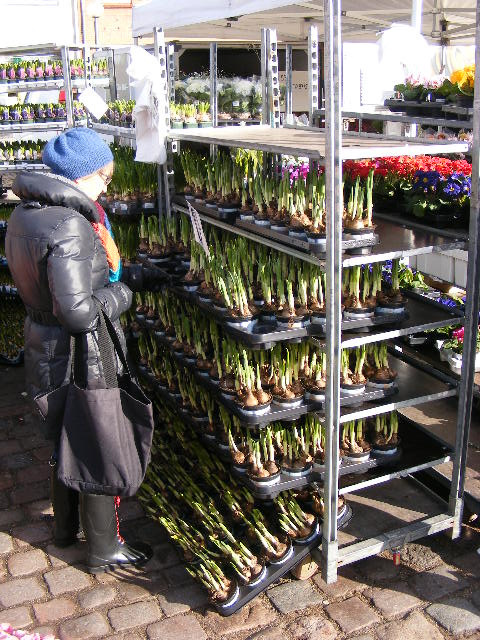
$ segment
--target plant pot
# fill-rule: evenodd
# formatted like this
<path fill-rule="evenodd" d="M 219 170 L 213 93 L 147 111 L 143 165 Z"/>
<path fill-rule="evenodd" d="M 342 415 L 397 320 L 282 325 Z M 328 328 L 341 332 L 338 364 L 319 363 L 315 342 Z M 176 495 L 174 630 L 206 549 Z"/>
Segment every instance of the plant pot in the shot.
<path fill-rule="evenodd" d="M 307 234 L 305 230 L 303 229 L 290 228 L 289 227 L 288 232 L 289 237 L 295 238 L 301 240 L 307 240 Z"/>
<path fill-rule="evenodd" d="M 285 409 L 290 408 L 294 408 L 298 407 L 302 405 L 304 398 L 304 394 L 300 397 L 290 398 L 284 398 L 280 396 L 273 395 L 273 403 L 278 405 Z"/>
<path fill-rule="evenodd" d="M 256 406 L 252 407 L 246 407 L 239 402 L 237 398 L 236 402 L 237 406 L 240 412 L 245 415 L 252 416 L 259 416 L 263 415 L 268 412 L 269 408 L 272 403 L 272 398 L 270 395 L 270 400 L 266 403 L 260 404 Z"/>
<path fill-rule="evenodd" d="M 213 125 L 212 121 L 201 121 L 203 122 L 198 122 L 198 127 L 201 128 L 209 128 L 213 126 Z"/>
<path fill-rule="evenodd" d="M 300 328 L 304 326 L 306 320 L 306 316 L 302 315 L 288 316 L 282 316 L 280 312 L 275 314 L 277 324 L 280 328 L 285 329 Z"/>
<path fill-rule="evenodd" d="M 245 211 L 240 210 L 239 215 L 240 220 L 247 221 L 254 221 L 254 212 L 252 211 Z"/>
<path fill-rule="evenodd" d="M 171 121 L 170 125 L 172 129 L 182 129 L 184 128 L 184 124 L 183 121 Z"/>
<path fill-rule="evenodd" d="M 343 240 L 363 240 L 370 239 L 374 238 L 376 226 L 372 225 L 371 227 L 365 227 L 357 229 L 355 228 L 344 228 L 342 236 Z"/>
<path fill-rule="evenodd" d="M 267 571 L 266 566 L 267 565 L 263 564 L 261 572 L 254 578 L 245 585 L 245 586 L 249 588 L 253 588 L 257 586 L 265 579 Z"/>
<path fill-rule="evenodd" d="M 323 390 L 307 389 L 305 393 L 305 398 L 308 400 L 312 402 L 324 402 L 325 400 L 325 390 Z"/>
<path fill-rule="evenodd" d="M 375 313 L 379 315 L 403 314 L 405 311 L 405 306 L 406 302 L 387 302 L 383 301 L 378 303 L 375 309 Z"/>
<path fill-rule="evenodd" d="M 370 457 L 371 452 L 371 448 L 370 450 L 356 453 L 346 453 L 343 457 L 344 460 L 353 463 L 359 463 L 367 461 Z"/>
<path fill-rule="evenodd" d="M 349 397 L 350 396 L 359 396 L 365 394 L 365 388 L 366 384 L 360 384 L 344 385 L 342 382 L 341 387 L 341 395 Z"/>
<path fill-rule="evenodd" d="M 398 447 L 401 439 L 397 438 L 397 443 L 392 445 L 393 444 L 388 444 L 382 445 L 376 444 L 372 445 L 372 453 L 377 457 L 387 456 L 391 456 L 395 455 L 398 451 Z"/>
<path fill-rule="evenodd" d="M 312 470 L 312 462 L 306 464 L 304 468 L 298 469 L 285 466 L 282 465 L 281 469 L 283 473 L 293 478 L 298 478 L 306 476 L 310 474 Z"/>
<path fill-rule="evenodd" d="M 350 308 L 346 307 L 343 312 L 343 316 L 345 320 L 357 320 L 370 318 L 374 317 L 375 313 L 375 308 L 368 307 L 364 307 L 358 308 L 352 307 Z"/>
<path fill-rule="evenodd" d="M 314 311 L 316 310 L 312 311 L 311 319 L 311 323 L 313 324 L 324 325 L 326 324 L 326 311 Z"/>
<path fill-rule="evenodd" d="M 293 554 L 293 546 L 290 539 L 289 540 L 287 544 L 287 550 L 281 558 L 277 559 L 273 559 L 269 558 L 268 562 L 272 565 L 275 566 L 279 566 L 286 563 L 292 556 Z"/>
<path fill-rule="evenodd" d="M 198 128 L 198 124 L 195 122 L 184 122 L 183 124 L 183 128 L 187 129 Z"/>
<path fill-rule="evenodd" d="M 294 538 L 294 543 L 302 545 L 307 544 L 313 541 L 315 537 L 319 535 L 320 531 L 319 526 L 319 520 L 316 516 L 312 526 L 312 529 L 309 535 L 304 537 L 298 537 Z"/>
<path fill-rule="evenodd" d="M 238 601 L 240 591 L 237 583 L 235 583 L 230 593 L 229 597 L 225 601 L 221 603 L 215 602 L 214 603 L 217 608 L 222 611 L 227 611 Z"/>
<path fill-rule="evenodd" d="M 447 360 L 451 370 L 458 375 L 461 375 L 462 361 L 463 360 L 462 355 L 452 351 L 448 356 Z M 475 356 L 475 372 L 480 371 L 480 352 L 477 352 Z"/>
<path fill-rule="evenodd" d="M 265 217 L 261 217 L 257 215 L 255 215 L 254 220 L 254 224 L 264 227 L 270 227 L 271 222 L 269 218 Z"/>
<path fill-rule="evenodd" d="M 326 252 L 326 233 L 316 233 L 308 231 L 307 230 L 306 234 L 310 250 L 314 252 L 322 253 Z"/>
<path fill-rule="evenodd" d="M 281 474 L 279 470 L 278 472 L 270 476 L 261 478 L 262 477 L 255 476 L 247 472 L 248 477 L 250 481 L 260 487 L 264 487 L 268 486 L 273 485 L 279 482 Z"/>

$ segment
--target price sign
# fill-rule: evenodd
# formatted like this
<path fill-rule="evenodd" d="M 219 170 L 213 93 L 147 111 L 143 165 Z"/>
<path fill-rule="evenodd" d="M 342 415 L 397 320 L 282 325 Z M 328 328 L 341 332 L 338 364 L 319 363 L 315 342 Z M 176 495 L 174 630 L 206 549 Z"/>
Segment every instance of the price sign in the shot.
<path fill-rule="evenodd" d="M 204 233 L 202 224 L 198 213 L 188 201 L 187 202 L 188 208 L 193 229 L 194 236 L 197 243 L 201 245 L 208 259 L 210 255 L 208 247 Z"/>

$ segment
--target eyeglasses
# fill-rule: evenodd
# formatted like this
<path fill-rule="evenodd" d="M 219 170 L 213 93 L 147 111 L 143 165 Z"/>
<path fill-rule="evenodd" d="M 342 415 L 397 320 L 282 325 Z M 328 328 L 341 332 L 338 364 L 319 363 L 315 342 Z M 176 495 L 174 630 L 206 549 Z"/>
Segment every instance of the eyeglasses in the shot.
<path fill-rule="evenodd" d="M 109 185 L 112 180 L 113 175 L 112 174 L 106 175 L 100 171 L 98 171 L 98 174 L 101 178 L 107 187 Z"/>

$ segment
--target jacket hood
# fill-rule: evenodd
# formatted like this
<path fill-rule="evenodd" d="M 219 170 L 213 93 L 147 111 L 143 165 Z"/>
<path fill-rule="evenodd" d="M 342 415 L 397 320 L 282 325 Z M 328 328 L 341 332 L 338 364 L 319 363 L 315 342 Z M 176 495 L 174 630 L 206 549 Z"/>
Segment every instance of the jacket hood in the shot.
<path fill-rule="evenodd" d="M 61 176 L 39 172 L 28 171 L 19 173 L 13 185 L 12 190 L 22 201 L 38 202 L 42 205 L 55 206 L 60 206 L 70 208 L 80 213 L 90 222 L 99 222 L 100 218 L 96 205 L 86 194 L 81 191 L 75 183 Z"/>

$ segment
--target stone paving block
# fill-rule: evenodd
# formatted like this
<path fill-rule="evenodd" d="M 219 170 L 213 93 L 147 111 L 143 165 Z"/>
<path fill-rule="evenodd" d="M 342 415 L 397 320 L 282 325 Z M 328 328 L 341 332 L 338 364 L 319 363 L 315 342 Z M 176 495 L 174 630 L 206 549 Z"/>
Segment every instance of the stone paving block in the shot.
<path fill-rule="evenodd" d="M 459 568 L 463 571 L 476 578 L 480 578 L 480 555 L 475 551 L 468 553 L 454 559 L 452 564 Z"/>
<path fill-rule="evenodd" d="M 430 571 L 417 574 L 412 578 L 411 583 L 414 589 L 421 597 L 427 601 L 434 601 L 468 586 L 468 581 L 462 577 L 459 571 L 453 567 L 444 565 Z"/>
<path fill-rule="evenodd" d="M 22 509 L 18 508 L 9 509 L 0 511 L 0 527 L 8 527 L 15 524 L 21 523 L 25 519 L 25 515 Z"/>
<path fill-rule="evenodd" d="M 310 582 L 296 581 L 291 581 L 272 588 L 267 591 L 267 596 L 275 607 L 283 614 L 313 606 L 321 603 L 323 599 L 322 594 L 315 590 Z"/>
<path fill-rule="evenodd" d="M 349 594 L 363 590 L 366 586 L 357 571 L 352 566 L 339 569 L 337 581 L 331 584 L 327 584 L 322 578 L 320 574 L 313 577 L 313 580 L 328 599 L 332 599 L 343 598 Z"/>
<path fill-rule="evenodd" d="M 12 538 L 9 534 L 1 532 L 0 533 L 0 555 L 6 554 L 12 551 L 13 549 L 13 542 Z"/>
<path fill-rule="evenodd" d="M 350 634 L 356 631 L 359 631 L 367 627 L 380 621 L 380 619 L 371 607 L 366 604 L 357 597 L 354 596 L 344 601 L 327 605 L 326 610 L 331 618 L 332 617 L 345 633 Z"/>
<path fill-rule="evenodd" d="M 322 616 L 309 616 L 311 617 L 300 618 L 289 625 L 288 629 L 295 640 L 333 640 L 338 636 L 337 631 L 331 622 Z"/>
<path fill-rule="evenodd" d="M 38 460 L 41 461 L 47 461 L 51 458 L 53 450 L 53 445 L 49 445 L 47 446 L 41 447 L 36 449 L 32 452 L 34 457 Z"/>
<path fill-rule="evenodd" d="M 14 480 L 11 472 L 7 471 L 3 471 L 1 472 L 0 473 L 0 491 L 3 491 L 12 487 L 14 483 Z"/>
<path fill-rule="evenodd" d="M 48 568 L 47 556 L 39 549 L 33 549 L 33 550 L 15 554 L 9 557 L 7 564 L 10 574 L 15 577 L 31 574 Z"/>
<path fill-rule="evenodd" d="M 56 598 L 43 603 L 38 603 L 33 605 L 35 616 L 40 624 L 44 624 L 49 622 L 53 622 L 70 617 L 75 612 L 76 606 L 73 600 L 65 598 Z"/>
<path fill-rule="evenodd" d="M 443 636 L 433 623 L 432 623 L 420 612 L 413 612 L 403 619 L 391 622 L 384 626 L 375 629 L 378 640 L 412 640 L 417 638 L 424 640 L 444 640 Z"/>
<path fill-rule="evenodd" d="M 21 440 L 21 444 L 24 451 L 28 451 L 33 449 L 37 449 L 41 447 L 45 446 L 45 438 L 40 434 L 34 434 L 36 433 L 24 436 Z M 28 480 L 31 482 L 33 480 Z"/>
<path fill-rule="evenodd" d="M 388 588 L 375 588 L 369 589 L 363 593 L 364 597 L 371 599 L 375 607 L 388 619 L 404 613 L 414 608 L 422 605 L 423 601 L 415 596 L 412 590 L 404 583 L 399 583 L 390 589 Z"/>
<path fill-rule="evenodd" d="M 139 634 L 135 633 L 128 632 L 127 634 L 116 634 L 103 639 L 104 640 L 144 640 L 145 636 L 145 635 L 140 636 Z"/>
<path fill-rule="evenodd" d="M 42 625 L 37 627 L 36 626 L 33 630 L 33 631 L 39 634 L 43 637 L 44 636 L 48 636 L 50 635 L 58 639 L 58 635 L 55 628 L 47 625 Z"/>
<path fill-rule="evenodd" d="M 10 494 L 10 499 L 13 505 L 21 505 L 27 503 L 29 503 L 49 497 L 49 487 L 47 481 L 44 481 L 31 485 L 20 486 L 19 488 L 13 490 Z"/>
<path fill-rule="evenodd" d="M 38 500 L 25 505 L 25 509 L 31 519 L 37 520 L 39 519 L 48 520 L 50 517 L 53 521 L 53 508 L 49 498 L 44 500 Z"/>
<path fill-rule="evenodd" d="M 158 570 L 173 567 L 180 564 L 180 558 L 174 547 L 170 544 L 160 544 L 154 548 L 154 554 L 152 558 L 145 566 L 145 570 Z"/>
<path fill-rule="evenodd" d="M 228 617 L 224 617 L 212 610 L 207 611 L 204 618 L 205 624 L 211 632 L 221 637 L 226 636 L 241 631 L 247 631 L 258 627 L 265 626 L 273 621 L 276 616 L 274 612 L 266 607 L 261 601 L 254 600 L 235 613 Z"/>
<path fill-rule="evenodd" d="M 26 629 L 33 624 L 33 620 L 30 608 L 25 606 L 14 608 L 6 609 L 0 612 L 0 622 L 6 622 L 10 624 L 13 628 L 20 629 Z"/>
<path fill-rule="evenodd" d="M 409 543 L 402 548 L 401 553 L 401 561 L 403 565 L 413 568 L 419 571 L 428 571 L 444 563 L 441 556 L 425 544 L 413 543 Z"/>
<path fill-rule="evenodd" d="M 58 569 L 45 573 L 44 578 L 48 586 L 51 593 L 55 596 L 70 592 L 79 591 L 82 589 L 87 588 L 92 585 L 92 578 L 83 571 L 74 567 L 65 567 L 67 568 Z"/>
<path fill-rule="evenodd" d="M 208 596 L 205 589 L 196 584 L 170 590 L 166 593 L 159 595 L 157 599 L 165 616 L 169 617 L 195 609 L 206 606 L 208 602 Z"/>
<path fill-rule="evenodd" d="M 17 484 L 29 485 L 35 483 L 44 481 L 49 479 L 51 474 L 51 467 L 46 463 L 41 463 L 39 464 L 31 465 L 28 470 L 28 472 L 18 471 L 16 472 L 17 478 Z"/>
<path fill-rule="evenodd" d="M 472 599 L 475 606 L 480 609 L 480 589 L 477 587 L 474 591 L 472 595 Z"/>
<path fill-rule="evenodd" d="M 66 621 L 60 625 L 59 634 L 61 640 L 87 640 L 103 636 L 110 632 L 110 628 L 105 618 L 99 612 L 95 612 L 90 614 Z"/>
<path fill-rule="evenodd" d="M 17 469 L 24 469 L 30 466 L 33 460 L 33 459 L 30 453 L 25 453 L 17 453 L 9 456 L 4 460 L 2 462 L 2 466 L 4 469 L 8 469 L 12 470 Z"/>
<path fill-rule="evenodd" d="M 84 561 L 86 556 L 86 543 L 77 543 L 77 544 L 69 547 L 63 548 L 58 547 L 53 544 L 49 544 L 46 548 L 52 566 L 56 568 L 63 567 L 67 565 L 77 564 Z"/>
<path fill-rule="evenodd" d="M 173 587 L 178 587 L 187 584 L 194 584 L 193 578 L 187 572 L 184 565 L 178 565 L 169 568 L 163 571 L 163 575 L 169 585 Z"/>
<path fill-rule="evenodd" d="M 189 615 L 176 617 L 165 620 L 152 625 L 147 628 L 147 635 L 149 640 L 180 640 L 206 640 L 207 636 L 197 620 L 192 614 Z"/>
<path fill-rule="evenodd" d="M 457 635 L 467 633 L 480 629 L 480 611 L 470 602 L 463 598 L 453 598 L 445 602 L 431 605 L 425 610 L 433 619 L 450 633 Z"/>
<path fill-rule="evenodd" d="M 22 449 L 21 443 L 17 440 L 9 440 L 4 442 L 3 442 L 0 450 L 1 454 L 0 461 L 3 467 L 4 458 L 6 458 L 13 454 L 20 452 Z"/>
<path fill-rule="evenodd" d="M 145 583 L 145 587 L 136 584 L 124 582 L 119 582 L 117 588 L 119 600 L 124 604 L 129 604 L 140 600 L 144 600 L 150 598 L 151 594 L 148 588 L 148 583 Z"/>
<path fill-rule="evenodd" d="M 269 628 L 258 631 L 250 635 L 246 640 L 285 640 L 285 634 L 284 630 L 278 627 Z"/>
<path fill-rule="evenodd" d="M 162 613 L 158 604 L 154 600 L 138 602 L 134 604 L 113 608 L 108 611 L 108 617 L 113 628 L 118 631 L 122 631 L 140 626 L 148 625 L 161 619 Z"/>
<path fill-rule="evenodd" d="M 99 586 L 89 591 L 79 594 L 78 601 L 79 606 L 83 609 L 94 609 L 110 602 L 116 598 L 116 590 L 111 586 Z"/>
<path fill-rule="evenodd" d="M 0 604 L 5 607 L 10 607 L 39 599 L 45 596 L 45 588 L 40 583 L 37 578 L 30 577 L 30 578 L 13 579 L 7 582 L 0 584 Z"/>
<path fill-rule="evenodd" d="M 392 560 L 381 556 L 373 556 L 354 564 L 355 568 L 366 580 L 366 581 L 370 586 L 377 582 L 393 581 L 400 577 L 400 567 L 395 565 Z"/>
<path fill-rule="evenodd" d="M 50 527 L 44 522 L 35 523 L 16 527 L 12 531 L 13 536 L 17 539 L 17 542 L 20 547 L 48 541 L 52 538 L 52 533 Z"/>

